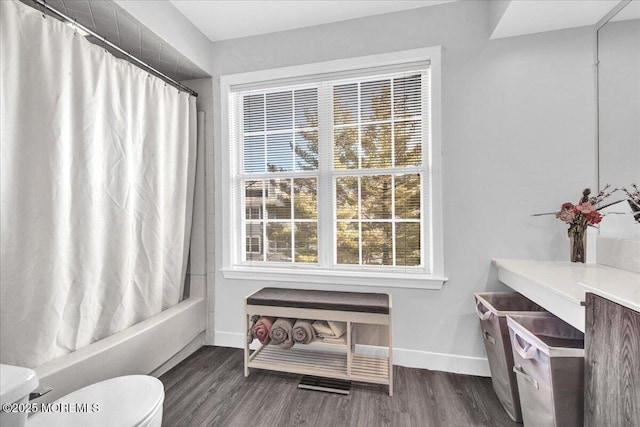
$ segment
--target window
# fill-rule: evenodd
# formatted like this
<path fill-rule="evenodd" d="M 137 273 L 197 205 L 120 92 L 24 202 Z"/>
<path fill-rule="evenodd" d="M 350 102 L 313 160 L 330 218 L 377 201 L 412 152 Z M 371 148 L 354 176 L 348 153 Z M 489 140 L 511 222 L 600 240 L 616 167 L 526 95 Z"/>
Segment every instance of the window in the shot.
<path fill-rule="evenodd" d="M 333 159 L 331 167 L 334 208 L 335 260 L 336 264 L 422 267 L 424 260 L 424 239 L 421 203 L 426 160 L 423 157 L 423 148 L 428 142 L 423 116 L 428 116 L 428 104 L 422 94 L 428 92 L 428 68 L 385 77 L 375 76 L 351 83 L 332 85 L 333 111 Z"/>
<path fill-rule="evenodd" d="M 226 234 L 232 243 L 245 241 L 244 245 L 232 244 L 233 249 L 225 258 L 225 277 L 236 277 L 238 272 L 258 271 L 287 276 L 323 275 L 327 277 L 351 277 L 345 283 L 355 283 L 354 278 L 404 278 L 417 286 L 429 278 L 441 283 L 441 231 L 434 199 L 439 199 L 439 185 L 435 169 L 440 163 L 433 160 L 433 56 L 425 60 L 327 73 L 303 73 L 297 76 L 294 69 L 279 70 L 289 78 L 271 80 L 247 75 L 223 77 L 223 92 L 227 91 L 228 129 L 228 218 L 231 225 Z"/>
<path fill-rule="evenodd" d="M 246 238 L 246 246 L 245 250 L 248 259 L 252 259 L 257 253 L 258 259 L 259 259 L 262 252 L 261 243 L 262 236 L 259 234 L 257 235 L 248 235 Z"/>
<path fill-rule="evenodd" d="M 257 93 L 237 93 L 235 99 L 236 107 L 242 112 L 236 124 L 238 137 L 236 143 L 242 145 L 241 166 L 239 176 L 240 187 L 245 196 L 241 200 L 246 212 L 241 227 L 246 236 L 259 236 L 263 241 L 268 242 L 262 255 L 242 253 L 240 258 L 244 261 L 261 261 L 267 263 L 318 263 L 318 214 L 317 199 L 318 167 L 318 91 L 316 87 L 310 88 L 269 90 Z M 258 208 L 265 216 L 254 213 Z"/>

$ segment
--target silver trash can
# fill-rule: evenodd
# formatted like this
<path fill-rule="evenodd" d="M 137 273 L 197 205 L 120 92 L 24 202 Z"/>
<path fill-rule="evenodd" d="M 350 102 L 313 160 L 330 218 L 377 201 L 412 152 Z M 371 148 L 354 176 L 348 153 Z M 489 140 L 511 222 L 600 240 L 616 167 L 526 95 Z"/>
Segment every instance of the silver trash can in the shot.
<path fill-rule="evenodd" d="M 490 293 L 475 293 L 476 311 L 480 320 L 480 324 L 491 373 L 493 387 L 503 407 L 509 416 L 516 422 L 522 422 L 520 403 L 515 375 L 513 371 L 513 357 L 506 318 L 507 314 L 519 314 L 523 312 L 533 313 L 537 315 L 549 315 L 544 309 L 520 294 L 515 292 L 492 292 Z"/>
<path fill-rule="evenodd" d="M 519 393 L 522 404 L 522 418 L 525 426 L 545 427 L 562 427 L 583 426 L 584 388 L 584 334 L 555 316 L 545 317 L 521 315 L 508 315 L 507 320 L 512 346 L 514 361 L 514 370 L 516 374 Z"/>

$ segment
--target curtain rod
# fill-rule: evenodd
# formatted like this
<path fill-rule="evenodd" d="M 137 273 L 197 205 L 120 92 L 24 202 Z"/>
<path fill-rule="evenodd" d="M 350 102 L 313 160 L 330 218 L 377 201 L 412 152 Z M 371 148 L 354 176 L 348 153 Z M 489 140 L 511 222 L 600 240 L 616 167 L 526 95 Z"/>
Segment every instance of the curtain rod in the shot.
<path fill-rule="evenodd" d="M 198 93 L 156 69 L 150 65 L 142 61 L 113 43 L 109 41 L 104 37 L 100 35 L 83 25 L 77 22 L 77 20 L 68 16 L 47 4 L 45 0 L 32 0 L 38 5 L 47 10 L 56 15 L 64 21 L 66 21 L 85 32 L 101 41 L 105 44 L 134 61 L 139 66 L 151 72 L 156 76 L 180 90 L 186 92 L 195 97 L 197 97 Z"/>

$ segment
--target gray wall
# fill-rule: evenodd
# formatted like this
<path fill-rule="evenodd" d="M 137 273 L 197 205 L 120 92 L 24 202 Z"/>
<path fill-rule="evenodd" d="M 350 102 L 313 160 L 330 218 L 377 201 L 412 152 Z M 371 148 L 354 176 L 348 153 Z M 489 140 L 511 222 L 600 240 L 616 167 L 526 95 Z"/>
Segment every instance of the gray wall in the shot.
<path fill-rule="evenodd" d="M 216 153 L 225 142 L 220 133 L 219 76 L 228 74 L 439 45 L 443 46 L 442 86 L 445 273 L 450 279 L 441 291 L 388 288 L 394 299 L 394 344 L 397 364 L 456 370 L 455 364 L 464 365 L 461 371 L 486 373 L 485 356 L 473 304 L 473 292 L 501 289 L 491 264 L 491 258 L 569 259 L 565 225 L 551 217 L 530 217 L 532 213 L 556 210 L 562 202 L 579 198 L 582 188 L 596 185 L 595 117 L 592 30 L 584 28 L 489 41 L 490 24 L 488 2 L 462 1 L 437 6 L 216 43 L 213 50 L 215 133 Z M 227 242 L 215 241 L 214 252 L 209 253 L 209 285 L 215 284 L 215 301 L 210 307 L 208 342 L 223 345 L 242 345 L 242 298 L 261 286 L 309 287 L 303 284 L 285 284 L 256 281 L 227 280 L 217 271 Z M 380 288 L 326 286 L 331 289 L 387 291 Z M 217 214 L 208 216 L 218 232 L 223 226 Z M 210 156 L 208 172 L 219 171 Z M 216 207 L 225 206 L 216 192 Z"/>
<path fill-rule="evenodd" d="M 635 183 L 640 185 L 640 19 L 609 22 L 599 30 L 599 94 L 600 180 L 601 185 L 610 184 L 614 187 L 626 187 L 630 190 L 630 184 Z M 610 215 L 603 222 L 601 228 L 601 236 L 614 238 L 640 241 L 640 227 L 633 219 L 628 204 L 623 203 L 607 209 L 616 212 L 626 212 L 628 215 Z M 617 198 L 623 198 L 625 194 L 619 193 Z"/>

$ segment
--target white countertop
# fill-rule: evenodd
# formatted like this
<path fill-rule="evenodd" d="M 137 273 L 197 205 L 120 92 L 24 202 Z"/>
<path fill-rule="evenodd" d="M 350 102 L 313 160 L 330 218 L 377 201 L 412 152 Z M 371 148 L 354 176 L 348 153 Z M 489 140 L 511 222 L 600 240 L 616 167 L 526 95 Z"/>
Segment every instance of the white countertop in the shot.
<path fill-rule="evenodd" d="M 588 278 L 578 283 L 579 287 L 586 292 L 593 293 L 616 303 L 636 311 L 640 313 L 640 274 L 625 272 L 635 277 L 631 277 L 628 282 L 615 280 L 615 278 L 606 276 L 604 277 Z M 626 278 L 626 274 L 622 278 Z"/>
<path fill-rule="evenodd" d="M 580 330 L 584 332 L 584 309 L 583 304 L 586 292 L 591 292 L 636 311 L 640 312 L 640 274 L 598 264 L 586 264 L 556 261 L 537 261 L 496 259 L 492 261 L 498 269 L 498 277 L 504 283 L 532 300 Z"/>

